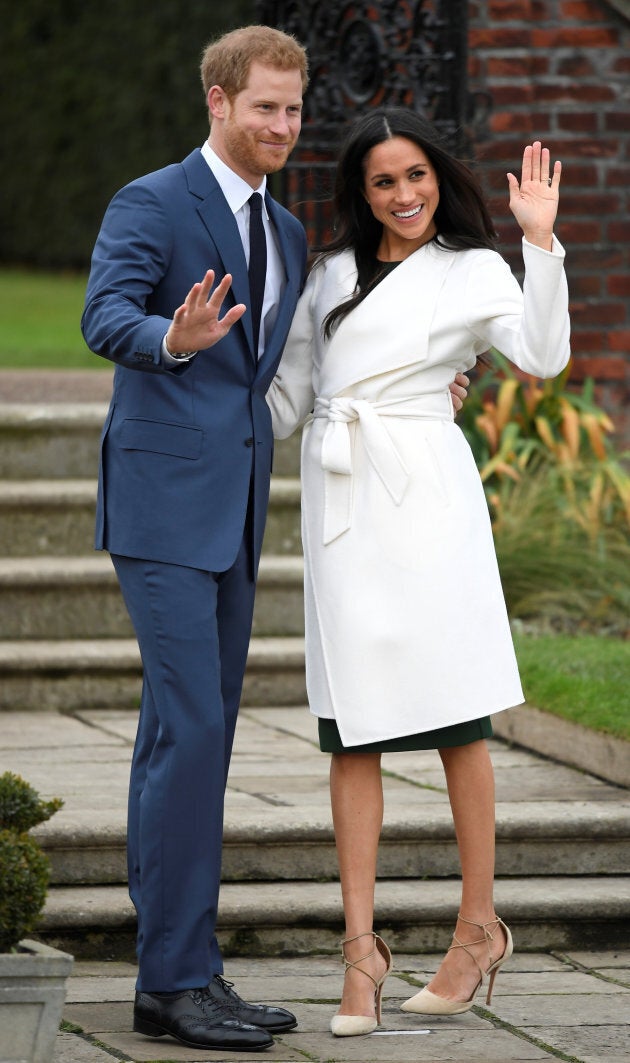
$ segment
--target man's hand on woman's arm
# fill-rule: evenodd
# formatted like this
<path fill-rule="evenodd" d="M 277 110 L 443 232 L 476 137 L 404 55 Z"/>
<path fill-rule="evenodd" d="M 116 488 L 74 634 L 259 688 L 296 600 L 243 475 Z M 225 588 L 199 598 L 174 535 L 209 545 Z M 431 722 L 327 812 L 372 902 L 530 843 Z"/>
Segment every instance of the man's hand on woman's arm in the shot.
<path fill-rule="evenodd" d="M 464 401 L 467 397 L 467 390 L 470 384 L 469 378 L 464 373 L 457 373 L 453 381 L 449 386 L 452 398 L 453 406 L 456 414 L 462 409 Z"/>

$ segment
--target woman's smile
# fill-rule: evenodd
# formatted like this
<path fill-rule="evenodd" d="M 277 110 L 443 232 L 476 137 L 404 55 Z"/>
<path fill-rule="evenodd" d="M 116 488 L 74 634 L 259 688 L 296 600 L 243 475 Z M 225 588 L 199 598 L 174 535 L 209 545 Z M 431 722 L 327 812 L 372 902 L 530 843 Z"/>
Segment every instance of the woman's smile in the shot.
<path fill-rule="evenodd" d="M 422 204 L 418 206 L 404 211 L 393 211 L 394 216 L 400 219 L 408 219 L 416 217 L 419 215 L 423 208 Z"/>

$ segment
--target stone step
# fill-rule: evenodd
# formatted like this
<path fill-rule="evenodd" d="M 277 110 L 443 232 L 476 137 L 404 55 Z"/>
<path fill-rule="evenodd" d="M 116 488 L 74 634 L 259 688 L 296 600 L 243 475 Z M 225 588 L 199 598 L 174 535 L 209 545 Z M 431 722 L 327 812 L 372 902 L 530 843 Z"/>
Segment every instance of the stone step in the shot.
<path fill-rule="evenodd" d="M 65 556 L 91 555 L 93 551 L 95 502 L 97 485 L 94 479 L 0 480 L 0 541 L 4 557 Z M 273 475 L 264 547 L 265 554 L 301 554 L 300 521 L 300 484 L 298 478 Z"/>
<path fill-rule="evenodd" d="M 44 555 L 67 556 L 87 554 L 93 552 L 95 504 L 97 484 L 95 479 L 85 480 L 0 480 L 0 541 L 4 557 L 14 557 Z"/>
<path fill-rule="evenodd" d="M 23 640 L 0 642 L 0 711 L 67 711 L 89 707 L 126 709 L 138 707 L 141 690 L 141 666 L 136 639 Z M 304 639 L 296 638 L 252 638 L 241 704 L 258 706 L 303 704 L 306 698 L 304 670 Z"/>
<path fill-rule="evenodd" d="M 29 479 L 77 479 L 95 477 L 98 464 L 99 439 L 108 408 L 106 403 L 55 403 L 48 404 L 25 404 L 0 403 L 0 479 L 20 480 Z M 287 440 L 277 442 L 274 457 L 274 473 L 280 476 L 299 476 L 300 432 Z"/>
<path fill-rule="evenodd" d="M 98 466 L 98 451 L 100 434 L 107 410 L 107 403 L 55 403 L 51 404 L 0 404 L 0 479 L 75 479 L 95 476 Z"/>
<path fill-rule="evenodd" d="M 628 805 L 591 801 L 569 809 L 564 801 L 498 802 L 496 819 L 497 873 L 498 877 L 624 875 L 628 866 Z M 332 881 L 338 877 L 333 830 L 328 805 L 292 808 L 290 818 L 283 817 L 280 806 L 253 812 L 245 810 L 228 790 L 225 824 L 222 875 L 223 882 Z M 40 827 L 36 833 L 51 863 L 53 886 L 73 886 L 123 884 L 127 881 L 125 812 L 121 809 L 89 815 L 64 813 Z M 460 872 L 451 812 L 446 802 L 442 805 L 420 804 L 409 807 L 394 806 L 387 810 L 379 848 L 378 876 L 382 879 L 420 878 L 426 869 L 432 880 L 457 877 Z"/>
<path fill-rule="evenodd" d="M 0 640 L 57 638 L 64 640 L 84 638 L 120 639 L 133 636 L 133 632 L 109 555 L 95 552 L 91 556 L 0 558 Z M 282 557 L 265 556 L 261 559 L 252 633 L 256 636 L 300 636 L 304 631 L 303 594 L 303 562 L 301 557 L 287 555 Z"/>
<path fill-rule="evenodd" d="M 554 949 L 595 950 L 605 948 L 623 949 L 630 947 L 630 877 L 573 877 L 558 876 L 497 879 L 495 891 L 496 909 L 511 927 L 518 951 L 548 951 Z M 295 882 L 226 883 L 222 886 L 218 933 L 225 955 L 289 955 L 337 951 L 343 925 L 339 883 L 333 882 Z M 124 886 L 96 887 L 58 887 L 50 890 L 42 921 L 37 929 L 39 936 L 79 958 L 134 958 L 135 914 Z M 442 952 L 450 945 L 461 885 L 454 879 L 436 880 L 394 879 L 377 881 L 375 927 L 386 939 L 394 952 Z"/>

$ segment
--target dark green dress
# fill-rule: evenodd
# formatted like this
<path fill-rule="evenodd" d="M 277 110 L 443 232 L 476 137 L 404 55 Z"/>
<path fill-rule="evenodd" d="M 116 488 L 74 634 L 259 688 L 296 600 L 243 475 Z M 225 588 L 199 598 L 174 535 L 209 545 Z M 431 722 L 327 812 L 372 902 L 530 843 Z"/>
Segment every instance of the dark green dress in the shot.
<path fill-rule="evenodd" d="M 378 753 L 447 748 L 468 744 L 483 739 L 492 737 L 492 725 L 489 717 L 484 717 L 476 720 L 468 721 L 421 733 L 397 737 L 392 739 L 347 747 L 343 746 L 336 721 L 332 719 L 318 718 L 320 750 L 329 753 Z"/>

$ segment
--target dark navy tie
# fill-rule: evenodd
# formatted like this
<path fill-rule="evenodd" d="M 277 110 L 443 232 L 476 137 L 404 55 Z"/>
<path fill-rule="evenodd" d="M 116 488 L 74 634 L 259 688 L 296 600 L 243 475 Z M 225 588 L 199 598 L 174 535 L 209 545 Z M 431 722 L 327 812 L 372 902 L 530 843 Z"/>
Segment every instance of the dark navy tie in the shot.
<path fill-rule="evenodd" d="M 259 334 L 266 276 L 267 256 L 266 238 L 262 218 L 262 195 L 256 191 L 249 199 L 250 211 L 249 231 L 250 247 L 249 267 L 248 269 L 255 354 L 258 355 Z"/>

